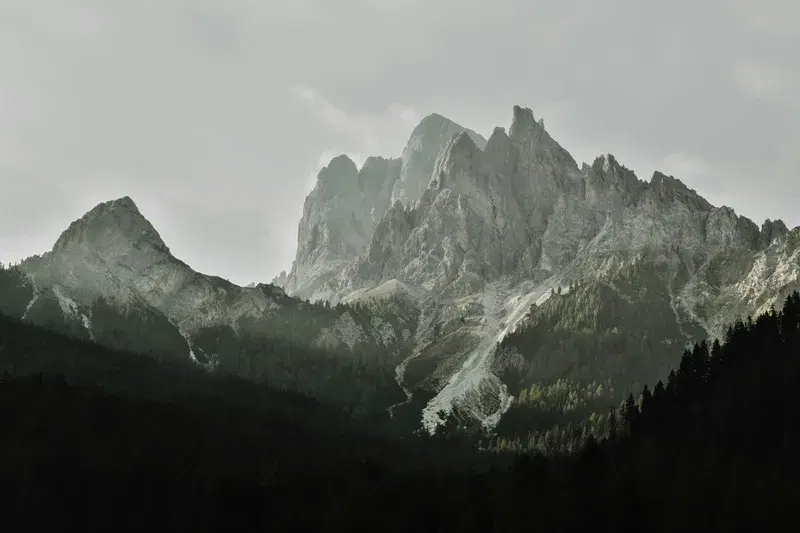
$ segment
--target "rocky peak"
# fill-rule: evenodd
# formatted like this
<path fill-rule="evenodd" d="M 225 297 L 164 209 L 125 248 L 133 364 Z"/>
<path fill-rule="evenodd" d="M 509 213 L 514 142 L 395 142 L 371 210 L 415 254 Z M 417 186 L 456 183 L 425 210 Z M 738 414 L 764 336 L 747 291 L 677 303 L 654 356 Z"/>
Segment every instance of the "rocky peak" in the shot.
<path fill-rule="evenodd" d="M 534 116 L 533 112 L 530 108 L 514 105 L 512 123 L 509 134 L 511 139 L 520 144 L 530 144 L 536 147 L 540 145 L 544 148 L 548 148 L 552 145 L 560 147 L 549 135 L 545 130 L 543 119 L 536 120 Z"/>
<path fill-rule="evenodd" d="M 169 254 L 169 250 L 157 231 L 141 213 L 131 197 L 126 196 L 116 200 L 100 203 L 79 219 L 75 221 L 63 232 L 54 245 L 53 251 L 58 252 L 77 246 L 84 246 L 90 244 L 97 246 L 112 246 L 120 240 L 137 247 L 145 245 Z"/>
<path fill-rule="evenodd" d="M 476 146 L 482 149 L 486 144 L 486 140 L 478 134 L 438 114 L 434 113 L 425 117 L 413 131 L 402 154 L 401 176 L 394 186 L 391 202 L 399 200 L 407 204 L 411 204 L 419 200 L 431 181 L 437 158 L 454 135 L 464 132 L 472 139 Z"/>
<path fill-rule="evenodd" d="M 680 180 L 672 176 L 667 176 L 659 171 L 655 171 L 648 185 L 649 197 L 657 203 L 664 204 L 675 202 L 683 203 L 691 208 L 702 210 L 709 210 L 714 207 L 693 189 L 691 189 Z"/>
<path fill-rule="evenodd" d="M 570 154 L 547 133 L 542 120 L 536 120 L 531 109 L 515 105 L 513 109 L 513 117 L 509 137 L 519 152 L 518 173 L 527 177 L 517 184 L 523 188 L 530 179 L 540 177 L 545 174 L 550 175 L 547 180 L 552 186 L 558 181 L 560 187 L 571 187 L 569 175 L 579 176 L 579 170 L 577 164 Z"/>
<path fill-rule="evenodd" d="M 391 205 L 391 197 L 394 186 L 400 177 L 402 160 L 398 158 L 388 159 L 381 157 L 369 157 L 364 163 L 359 173 L 359 180 L 362 193 L 364 209 L 373 223 L 377 223 Z"/>
<path fill-rule="evenodd" d="M 633 171 L 621 165 L 611 153 L 596 157 L 591 166 L 583 164 L 581 171 L 585 179 L 585 198 L 588 203 L 602 212 L 616 212 L 622 207 L 629 204 L 635 196 L 635 192 L 641 184 Z"/>
<path fill-rule="evenodd" d="M 503 127 L 495 127 L 485 147 L 486 159 L 487 163 L 491 166 L 492 171 L 510 176 L 514 175 L 517 171 L 517 163 L 519 159 L 518 151 Z"/>
<path fill-rule="evenodd" d="M 285 270 L 282 270 L 279 275 L 273 278 L 270 282 L 270 284 L 278 287 L 282 287 L 286 282 L 287 278 L 287 274 Z M 257 284 L 253 283 L 247 287 L 255 287 Z"/>
<path fill-rule="evenodd" d="M 786 236 L 789 232 L 788 228 L 783 221 L 779 219 L 774 221 L 767 219 L 762 226 L 759 235 L 758 243 L 759 249 L 764 249 L 770 246 L 773 242 Z"/>
<path fill-rule="evenodd" d="M 493 131 L 488 141 L 485 149 L 489 152 L 490 146 L 498 146 L 506 143 L 509 138 L 505 128 L 501 126 L 496 126 Z"/>
<path fill-rule="evenodd" d="M 461 180 L 472 182 L 477 178 L 476 173 L 479 155 L 481 151 L 469 135 L 464 131 L 453 136 L 443 150 L 436 163 L 433 182 L 437 190 L 446 186 L 458 191 Z"/>
<path fill-rule="evenodd" d="M 355 163 L 346 155 L 342 154 L 333 158 L 328 165 L 322 168 L 318 174 L 315 190 L 318 197 L 328 199 L 336 197 L 350 197 L 360 194 L 360 189 L 358 175 L 359 171 Z"/>
<path fill-rule="evenodd" d="M 753 250 L 758 246 L 759 232 L 757 225 L 747 218 L 736 214 L 734 210 L 726 206 L 711 209 L 705 227 L 705 238 L 708 246 L 718 249 L 735 247 Z"/>
<path fill-rule="evenodd" d="M 320 171 L 315 189 L 306 197 L 301 220 L 298 226 L 298 249 L 291 270 L 281 284 L 290 293 L 308 297 L 315 287 L 327 280 L 345 262 L 354 258 L 365 249 L 369 242 L 375 226 L 388 208 L 393 187 L 400 175 L 401 160 L 370 157 L 359 170 L 354 162 L 344 154 L 332 159 L 330 163 Z"/>
<path fill-rule="evenodd" d="M 437 162 L 437 166 L 439 161 L 452 163 L 459 160 L 472 158 L 477 152 L 481 151 L 471 137 L 465 132 L 461 132 L 451 137 Z"/>
<path fill-rule="evenodd" d="M 620 188 L 627 191 L 633 191 L 641 183 L 633 171 L 620 164 L 613 154 L 608 153 L 598 157 L 592 162 L 590 175 L 603 185 Z"/>
<path fill-rule="evenodd" d="M 544 129 L 534 118 L 533 111 L 529 108 L 525 108 L 518 105 L 513 105 L 513 115 L 512 124 L 510 130 L 510 136 L 513 138 L 519 138 L 532 133 L 539 132 Z"/>

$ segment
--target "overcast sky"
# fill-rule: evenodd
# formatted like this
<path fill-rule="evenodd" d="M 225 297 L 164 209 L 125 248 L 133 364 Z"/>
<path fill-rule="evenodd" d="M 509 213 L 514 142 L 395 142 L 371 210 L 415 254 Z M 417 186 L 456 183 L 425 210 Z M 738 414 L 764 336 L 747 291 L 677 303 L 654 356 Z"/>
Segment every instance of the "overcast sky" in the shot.
<path fill-rule="evenodd" d="M 291 265 L 303 200 L 321 166 L 337 154 L 398 156 L 417 120 L 434 111 L 488 136 L 495 125 L 509 126 L 513 104 L 531 107 L 550 132 L 580 163 L 608 151 L 647 180 L 655 169 L 676 175 L 716 204 L 726 204 L 761 223 L 765 217 L 783 218 L 790 227 L 800 225 L 800 35 L 800 1 L 786 0 L 319 0 L 1 0 L 0 11 L 0 261 L 9 262 L 49 249 L 65 227 L 100 201 L 130 195 L 177 256 L 199 270 L 239 282 L 266 281 Z"/>

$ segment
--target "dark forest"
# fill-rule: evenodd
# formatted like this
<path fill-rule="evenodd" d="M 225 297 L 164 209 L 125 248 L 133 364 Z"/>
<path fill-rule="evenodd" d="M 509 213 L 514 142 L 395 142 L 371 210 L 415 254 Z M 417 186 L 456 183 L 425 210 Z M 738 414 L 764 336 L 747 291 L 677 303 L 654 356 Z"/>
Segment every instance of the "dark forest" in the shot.
<path fill-rule="evenodd" d="M 0 316 L 0 456 L 2 517 L 5 531 L 32 531 L 47 527 L 104 528 L 115 531 L 137 531 L 146 526 L 190 531 L 269 531 L 508 532 L 533 529 L 549 531 L 800 531 L 800 407 L 795 397 L 800 381 L 800 295 L 793 293 L 782 310 L 732 324 L 725 339 L 687 349 L 666 383 L 658 382 L 632 392 L 622 406 L 609 412 L 608 439 L 589 438 L 574 454 L 509 453 L 493 448 L 478 451 L 466 436 L 450 426 L 433 437 L 396 438 L 307 396 L 232 377 L 216 376 L 184 364 L 113 350 Z"/>

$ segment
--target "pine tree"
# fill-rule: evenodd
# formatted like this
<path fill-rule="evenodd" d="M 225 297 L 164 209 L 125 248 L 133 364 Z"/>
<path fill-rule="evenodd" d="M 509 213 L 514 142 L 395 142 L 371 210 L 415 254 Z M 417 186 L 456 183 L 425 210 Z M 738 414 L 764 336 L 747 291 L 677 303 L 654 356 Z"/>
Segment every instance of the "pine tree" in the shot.
<path fill-rule="evenodd" d="M 612 408 L 609 414 L 607 423 L 608 425 L 608 440 L 613 443 L 617 441 L 619 437 L 618 432 L 616 410 Z"/>
<path fill-rule="evenodd" d="M 632 428 L 636 423 L 637 416 L 639 413 L 635 400 L 632 393 L 629 393 L 628 397 L 621 407 L 621 412 L 620 423 L 621 429 L 620 433 L 624 435 L 630 434 Z"/>
<path fill-rule="evenodd" d="M 715 339 L 712 345 L 711 350 L 709 356 L 709 372 L 712 377 L 719 369 L 722 365 L 723 349 L 719 339 Z"/>
<path fill-rule="evenodd" d="M 653 391 L 653 397 L 655 400 L 659 400 L 663 399 L 663 396 L 665 392 L 665 388 L 663 383 L 660 379 L 656 384 Z"/>
<path fill-rule="evenodd" d="M 676 387 L 677 375 L 674 369 L 671 369 L 668 376 L 665 391 L 669 392 L 670 396 L 674 395 L 676 391 L 675 392 Z"/>
<path fill-rule="evenodd" d="M 701 384 L 706 382 L 710 373 L 710 367 L 709 352 L 708 345 L 704 339 L 701 343 L 696 344 L 690 356 L 690 367 L 692 382 Z"/>

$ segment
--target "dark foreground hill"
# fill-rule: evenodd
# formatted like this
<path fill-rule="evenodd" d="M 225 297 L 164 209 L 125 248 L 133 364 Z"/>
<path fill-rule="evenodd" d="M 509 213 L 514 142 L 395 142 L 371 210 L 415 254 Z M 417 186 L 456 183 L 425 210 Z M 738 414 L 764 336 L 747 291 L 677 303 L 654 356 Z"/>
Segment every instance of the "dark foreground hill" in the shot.
<path fill-rule="evenodd" d="M 795 396 L 800 382 L 800 295 L 791 295 L 783 310 L 731 326 L 724 344 L 700 345 L 686 352 L 667 384 L 655 383 L 616 412 L 608 441 L 591 441 L 578 456 L 557 459 L 520 455 L 510 466 L 498 461 L 489 469 L 484 456 L 464 450 L 457 441 L 399 442 L 366 432 L 338 414 L 306 398 L 236 380 L 215 378 L 180 367 L 71 340 L 7 318 L 0 319 L 0 361 L 5 372 L 0 389 L 0 507 L 5 531 L 33 531 L 45 526 L 95 528 L 123 531 L 157 527 L 181 531 L 323 531 L 494 532 L 533 529 L 551 531 L 800 531 L 800 407 Z"/>

